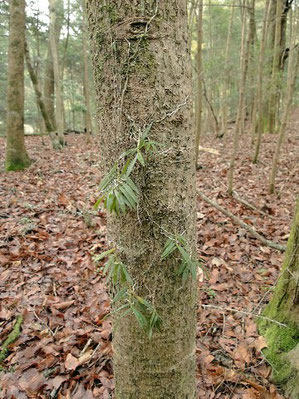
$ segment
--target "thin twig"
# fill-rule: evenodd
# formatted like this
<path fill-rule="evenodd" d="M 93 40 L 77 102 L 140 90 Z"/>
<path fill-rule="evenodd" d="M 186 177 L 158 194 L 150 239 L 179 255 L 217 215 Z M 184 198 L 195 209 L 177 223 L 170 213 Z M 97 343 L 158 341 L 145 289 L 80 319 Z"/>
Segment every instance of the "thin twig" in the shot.
<path fill-rule="evenodd" d="M 277 249 L 281 251 L 285 251 L 286 250 L 286 246 L 274 242 L 266 239 L 260 234 L 251 226 L 247 224 L 241 220 L 229 211 L 220 206 L 217 202 L 210 199 L 204 195 L 201 191 L 197 190 L 197 195 L 205 201 L 233 220 L 234 222 L 242 227 L 252 234 L 256 239 L 260 240 L 263 244 L 272 248 Z"/>
<path fill-rule="evenodd" d="M 243 315 L 251 316 L 262 319 L 267 321 L 272 322 L 279 325 L 279 326 L 286 327 L 288 326 L 285 324 L 269 318 L 265 316 L 257 315 L 253 313 L 235 309 L 227 307 L 225 308 L 219 306 L 213 305 L 206 305 L 202 304 L 201 306 L 204 308 L 211 308 L 223 311 L 228 311 L 236 313 L 245 314 Z"/>

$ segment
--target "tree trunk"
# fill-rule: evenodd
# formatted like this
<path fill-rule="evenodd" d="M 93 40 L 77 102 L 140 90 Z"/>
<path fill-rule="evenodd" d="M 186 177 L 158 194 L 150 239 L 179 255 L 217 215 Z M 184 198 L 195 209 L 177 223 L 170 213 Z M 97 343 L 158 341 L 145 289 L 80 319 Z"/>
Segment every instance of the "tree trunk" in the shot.
<path fill-rule="evenodd" d="M 91 113 L 90 98 L 89 75 L 89 69 L 88 54 L 87 41 L 88 39 L 86 22 L 86 12 L 85 7 L 83 1 L 83 24 L 82 28 L 83 48 L 83 61 L 84 65 L 83 88 L 85 103 L 84 121 L 87 137 L 87 142 L 90 142 L 91 138 L 92 130 Z"/>
<path fill-rule="evenodd" d="M 239 146 L 239 139 L 240 131 L 242 127 L 242 122 L 243 112 L 245 100 L 245 94 L 246 72 L 246 53 L 245 49 L 246 37 L 246 0 L 243 0 L 242 15 L 242 34 L 241 41 L 240 64 L 240 72 L 239 95 L 239 101 L 238 108 L 237 117 L 235 125 L 234 136 L 233 148 L 228 176 L 228 192 L 231 196 L 233 193 L 233 180 L 235 164 Z"/>
<path fill-rule="evenodd" d="M 265 49 L 266 43 L 267 23 L 269 16 L 269 12 L 271 5 L 271 0 L 267 0 L 266 2 L 262 29 L 262 33 L 260 45 L 260 50 L 258 64 L 258 71 L 257 75 L 258 79 L 257 84 L 256 99 L 258 119 L 257 130 L 257 140 L 255 149 L 255 153 L 253 159 L 253 163 L 257 163 L 258 159 L 261 142 L 263 130 L 263 73 L 264 69 Z M 256 135 L 255 134 L 256 124 L 256 112 L 255 112 L 252 119 L 252 136 Z"/>
<path fill-rule="evenodd" d="M 45 108 L 55 132 L 57 130 L 55 117 L 54 98 L 55 88 L 54 77 L 54 73 L 53 60 L 51 52 L 50 44 L 49 42 L 47 58 L 45 64 L 44 81 L 43 88 Z"/>
<path fill-rule="evenodd" d="M 269 104 L 269 131 L 274 134 L 277 123 L 277 117 L 279 96 L 280 82 L 281 79 L 280 74 L 280 66 L 281 44 L 281 29 L 283 6 L 283 0 L 277 0 L 276 9 L 275 39 L 273 53 L 273 58 L 271 78 L 271 82 Z"/>
<path fill-rule="evenodd" d="M 7 91 L 7 118 L 6 133 L 7 137 L 6 156 L 6 171 L 13 171 L 22 170 L 28 167 L 31 163 L 25 148 L 24 137 L 24 62 L 25 40 L 25 0 L 10 0 L 9 5 L 9 34 L 8 57 L 8 69 L 7 78 L 8 82 Z"/>
<path fill-rule="evenodd" d="M 254 105 L 254 100 L 256 88 L 254 84 L 255 82 L 256 65 L 255 60 L 255 50 L 256 32 L 255 11 L 256 1 L 252 0 L 249 9 L 248 7 L 249 17 L 249 29 L 247 45 L 247 49 L 248 67 L 247 65 L 248 70 L 247 74 L 249 75 L 247 79 L 248 83 L 248 96 L 245 109 L 245 119 L 247 115 L 251 118 L 252 116 Z"/>
<path fill-rule="evenodd" d="M 230 18 L 229 22 L 226 46 L 224 65 L 224 87 L 222 95 L 222 130 L 221 135 L 225 135 L 227 132 L 227 124 L 228 104 L 229 90 L 230 86 L 231 76 L 231 72 L 229 66 L 229 58 L 231 51 L 231 46 L 232 30 L 234 17 L 235 1 L 233 0 L 232 3 Z"/>
<path fill-rule="evenodd" d="M 197 65 L 197 93 L 196 116 L 196 145 L 195 143 L 196 149 L 196 168 L 198 165 L 199 150 L 199 146 L 202 130 L 202 42 L 203 30 L 202 32 L 203 24 L 203 4 L 202 0 L 199 0 L 198 9 L 197 32 L 197 55 L 196 59 Z"/>
<path fill-rule="evenodd" d="M 153 1 L 132 0 L 98 2 L 98 0 L 87 0 L 87 9 L 91 39 L 91 51 L 96 82 L 97 112 L 100 126 L 106 126 L 102 133 L 102 161 L 106 168 L 111 168 L 115 162 L 120 172 L 125 156 L 124 151 L 137 149 L 145 140 L 161 143 L 151 153 L 143 151 L 144 162 L 136 162 L 131 175 L 138 190 L 138 206 L 120 215 L 108 214 L 108 238 L 117 258 L 126 268 L 132 279 L 130 294 L 133 298 L 141 297 L 147 300 L 157 311 L 162 321 L 160 330 L 155 329 L 152 339 L 147 338 L 131 311 L 124 317 L 116 318 L 113 331 L 114 365 L 117 399 L 196 399 L 195 362 L 196 302 L 196 280 L 187 273 L 183 281 L 179 270 L 182 260 L 177 251 L 163 260 L 161 255 L 168 237 L 171 243 L 180 233 L 188 244 L 188 257 L 195 256 L 196 247 L 195 226 L 195 127 L 192 113 L 191 68 L 186 1 L 167 0 Z"/>
<path fill-rule="evenodd" d="M 32 82 L 35 93 L 37 104 L 43 118 L 44 124 L 52 142 L 53 148 L 55 149 L 59 148 L 59 142 L 53 126 L 49 117 L 47 113 L 46 107 L 41 93 L 37 75 L 36 74 L 31 63 L 28 45 L 25 40 L 25 56 L 27 68 Z"/>
<path fill-rule="evenodd" d="M 61 148 L 65 146 L 64 131 L 63 108 L 62 88 L 61 87 L 62 84 L 61 79 L 58 52 L 56 34 L 56 15 L 58 3 L 59 0 L 49 0 L 50 23 L 49 30 L 49 35 L 50 41 L 51 51 L 53 62 L 54 73 L 55 95 L 55 113 L 56 117 L 57 131 L 59 142 L 59 147 Z"/>
<path fill-rule="evenodd" d="M 275 190 L 275 181 L 280 154 L 281 146 L 285 137 L 286 129 L 291 109 L 296 80 L 298 70 L 299 60 L 299 51 L 294 47 L 291 54 L 289 62 L 287 87 L 284 113 L 283 114 L 277 143 L 275 153 L 273 158 L 273 162 L 270 177 L 269 193 L 273 194 Z"/>
<path fill-rule="evenodd" d="M 293 399 L 298 399 L 299 395 L 299 369 L 298 365 L 299 353 L 299 345 L 298 341 L 299 337 L 299 198 L 298 196 L 294 219 L 289 239 L 280 277 L 274 291 L 273 296 L 262 315 L 285 324 L 284 328 L 268 321 L 264 320 L 259 320 L 259 329 L 261 334 L 266 337 L 268 347 L 263 351 L 266 357 L 273 369 L 272 375 L 274 382 L 284 387 L 287 395 Z"/>

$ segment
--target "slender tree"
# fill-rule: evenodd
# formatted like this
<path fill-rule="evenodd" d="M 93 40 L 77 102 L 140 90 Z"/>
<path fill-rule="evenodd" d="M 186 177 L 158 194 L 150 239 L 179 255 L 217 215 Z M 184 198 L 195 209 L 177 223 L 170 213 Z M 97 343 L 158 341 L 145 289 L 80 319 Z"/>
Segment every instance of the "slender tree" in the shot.
<path fill-rule="evenodd" d="M 55 87 L 55 111 L 57 130 L 59 141 L 60 149 L 65 145 L 64 132 L 63 102 L 62 91 L 62 87 L 61 74 L 59 60 L 57 43 L 56 26 L 57 11 L 59 0 L 49 0 L 50 23 L 49 30 L 49 37 L 50 41 L 51 51 L 53 62 L 54 79 Z"/>
<path fill-rule="evenodd" d="M 270 94 L 269 103 L 269 131 L 274 134 L 277 124 L 278 102 L 279 98 L 280 80 L 281 80 L 280 71 L 281 45 L 281 29 L 283 10 L 283 6 L 284 0 L 276 0 L 275 36 L 273 52 L 273 56 L 271 78 Z"/>
<path fill-rule="evenodd" d="M 29 166 L 31 162 L 25 149 L 24 136 L 24 62 L 25 40 L 25 0 L 10 0 L 9 5 L 9 35 L 8 58 L 8 71 L 7 78 L 8 82 L 7 97 L 7 124 L 6 169 L 8 171 L 23 170 Z"/>
<path fill-rule="evenodd" d="M 101 133 L 102 162 L 109 171 L 101 185 L 108 213 L 108 234 L 111 252 L 107 266 L 113 275 L 115 270 L 122 270 L 124 274 L 122 282 L 118 282 L 116 274 L 114 284 L 127 285 L 114 296 L 114 309 L 119 302 L 126 310 L 124 315 L 119 307 L 114 320 L 113 341 L 117 399 L 163 399 L 167 398 L 186 399 L 196 399 L 195 366 L 196 287 L 196 268 L 194 259 L 195 253 L 195 128 L 192 113 L 191 70 L 186 0 L 119 1 L 109 0 L 104 3 L 97 0 L 87 0 L 87 7 L 97 98 L 97 114 L 100 126 L 105 126 Z"/>
<path fill-rule="evenodd" d="M 255 102 L 257 106 L 258 121 L 257 126 L 257 138 L 253 160 L 253 163 L 257 163 L 258 159 L 261 142 L 262 138 L 263 128 L 263 85 L 264 67 L 265 53 L 266 41 L 267 23 L 269 16 L 269 12 L 271 5 L 271 0 L 267 0 L 265 7 L 261 38 L 260 45 L 260 49 L 258 63 L 257 84 L 256 97 Z M 252 121 L 252 136 L 256 135 L 255 134 L 256 126 L 256 113 L 254 111 Z"/>
<path fill-rule="evenodd" d="M 231 196 L 233 193 L 233 182 L 235 163 L 239 147 L 239 140 L 240 132 L 243 126 L 244 107 L 245 97 L 246 71 L 246 53 L 245 49 L 246 39 L 246 0 L 243 0 L 242 5 L 242 32 L 241 41 L 240 64 L 240 72 L 239 95 L 239 101 L 238 106 L 237 117 L 235 125 L 234 135 L 233 148 L 228 176 L 228 192 Z"/>
<path fill-rule="evenodd" d="M 235 0 L 233 0 L 231 10 L 229 22 L 227 38 L 226 43 L 225 57 L 224 64 L 224 79 L 222 97 L 222 135 L 227 134 L 227 124 L 228 104 L 228 100 L 229 90 L 231 83 L 231 72 L 229 68 L 229 62 L 231 50 L 232 29 L 233 25 L 234 17 L 235 4 Z"/>
<path fill-rule="evenodd" d="M 203 4 L 202 0 L 199 0 L 198 6 L 197 35 L 197 54 L 196 58 L 197 72 L 197 93 L 196 116 L 196 168 L 198 164 L 199 150 L 199 145 L 202 132 L 202 51 L 203 19 Z"/>
<path fill-rule="evenodd" d="M 82 28 L 83 50 L 83 90 L 85 101 L 85 108 L 84 112 L 85 126 L 87 137 L 88 143 L 91 139 L 92 130 L 91 113 L 90 95 L 89 78 L 89 70 L 88 53 L 87 42 L 88 38 L 87 31 L 86 10 L 83 1 L 83 23 Z"/>
<path fill-rule="evenodd" d="M 60 148 L 59 138 L 55 130 L 50 117 L 47 112 L 46 106 L 40 89 L 40 85 L 37 74 L 34 69 L 31 62 L 29 50 L 27 42 L 25 40 L 25 56 L 27 68 L 29 73 L 34 90 L 37 104 L 43 118 L 44 124 L 52 142 L 53 148 L 56 149 Z"/>
<path fill-rule="evenodd" d="M 57 130 L 56 125 L 55 113 L 54 102 L 55 90 L 54 77 L 54 73 L 53 60 L 51 50 L 50 43 L 49 43 L 45 65 L 44 75 L 43 88 L 43 95 L 46 111 L 48 115 L 52 125 L 55 131 Z"/>
<path fill-rule="evenodd" d="M 299 197 L 298 197 L 295 211 L 295 215 L 282 268 L 281 275 L 275 288 L 273 296 L 270 302 L 264 310 L 264 315 L 273 322 L 260 319 L 259 326 L 260 333 L 266 337 L 268 346 L 264 353 L 270 364 L 273 368 L 273 378 L 275 382 L 284 388 L 289 398 L 296 399 L 299 397 L 299 371 L 298 367 L 299 351 L 299 345 L 298 341 L 299 333 Z"/>
<path fill-rule="evenodd" d="M 280 156 L 281 147 L 285 137 L 286 129 L 291 109 L 293 98 L 295 86 L 299 63 L 299 53 L 298 49 L 294 47 L 289 61 L 288 74 L 288 80 L 287 84 L 286 95 L 285 106 L 279 131 L 279 135 L 273 159 L 272 167 L 270 177 L 269 191 L 272 195 L 275 190 L 275 179 L 276 177 L 278 164 Z"/>

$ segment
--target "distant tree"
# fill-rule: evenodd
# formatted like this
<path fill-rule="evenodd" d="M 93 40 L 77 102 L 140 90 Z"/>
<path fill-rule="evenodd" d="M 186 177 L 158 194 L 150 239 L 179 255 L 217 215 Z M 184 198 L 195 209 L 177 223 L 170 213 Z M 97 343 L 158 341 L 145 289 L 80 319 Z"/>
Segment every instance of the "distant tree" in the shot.
<path fill-rule="evenodd" d="M 297 75 L 299 68 L 299 52 L 297 48 L 293 47 L 289 61 L 288 73 L 287 84 L 286 95 L 283 114 L 282 119 L 279 130 L 279 134 L 273 159 L 272 167 L 270 175 L 269 193 L 273 194 L 275 190 L 275 181 L 281 149 L 281 147 L 285 137 L 287 124 L 288 122 L 293 100 L 295 86 Z"/>
<path fill-rule="evenodd" d="M 256 108 L 254 111 L 252 118 L 252 135 L 254 139 L 254 137 L 257 129 L 257 138 L 255 147 L 255 151 L 253 159 L 253 163 L 257 163 L 261 144 L 262 139 L 263 127 L 263 121 L 264 117 L 263 112 L 263 83 L 264 69 L 265 53 L 266 43 L 267 25 L 269 16 L 269 12 L 271 0 L 266 0 L 263 22 L 262 29 L 260 44 L 260 49 L 258 61 L 257 83 L 257 87 L 255 100 Z M 257 117 L 258 118 L 257 125 L 256 122 Z"/>
<path fill-rule="evenodd" d="M 108 234 L 111 252 L 107 265 L 113 282 L 112 288 L 115 315 L 113 332 L 114 364 L 117 399 L 187 399 L 196 399 L 195 357 L 196 305 L 197 299 L 196 291 L 195 186 L 195 129 L 192 112 L 191 71 L 189 38 L 186 1 L 168 0 L 152 1 L 110 0 L 103 2 L 87 0 L 87 10 L 91 40 L 91 50 L 96 83 L 97 105 L 97 115 L 100 126 L 104 127 L 101 133 L 101 155 L 107 174 L 101 185 L 104 203 L 108 211 Z"/>
<path fill-rule="evenodd" d="M 12 171 L 23 170 L 29 166 L 31 162 L 25 148 L 24 137 L 24 62 L 25 40 L 25 0 L 10 0 L 9 7 L 9 16 L 10 20 L 9 27 L 8 66 L 8 73 L 7 78 L 8 82 L 7 97 L 7 116 L 6 133 L 7 137 L 6 156 L 6 171 Z"/>
<path fill-rule="evenodd" d="M 56 149 L 60 148 L 60 145 L 58 135 L 55 131 L 52 121 L 49 115 L 41 92 L 40 85 L 37 74 L 33 67 L 31 62 L 29 50 L 27 42 L 25 40 L 25 56 L 27 68 L 30 76 L 35 93 L 36 97 L 37 104 L 40 111 L 47 131 L 52 142 L 53 148 Z"/>
<path fill-rule="evenodd" d="M 87 141 L 90 141 L 92 130 L 91 114 L 90 93 L 89 70 L 89 64 L 88 53 L 89 55 L 88 46 L 88 38 L 87 25 L 85 5 L 85 0 L 83 0 L 83 8 L 82 12 L 83 16 L 82 26 L 83 60 L 83 90 L 85 101 L 85 108 L 84 113 L 85 127 L 87 135 Z"/>
<path fill-rule="evenodd" d="M 275 382 L 284 388 L 288 397 L 295 399 L 299 399 L 299 370 L 298 366 L 299 352 L 299 198 L 298 196 L 294 219 L 287 246 L 287 249 L 282 267 L 281 275 L 275 288 L 273 296 L 270 302 L 265 309 L 263 315 L 272 320 L 259 319 L 259 330 L 262 335 L 266 337 L 267 343 L 267 347 L 264 351 L 266 358 L 274 369 L 272 375 Z"/>
<path fill-rule="evenodd" d="M 61 0 L 49 0 L 50 23 L 49 30 L 49 37 L 51 49 L 51 53 L 53 62 L 54 80 L 55 86 L 55 111 L 57 132 L 59 143 L 60 148 L 65 145 L 64 132 L 64 127 L 63 106 L 64 108 L 62 93 L 62 82 L 60 65 L 59 60 L 57 38 L 56 29 L 57 9 Z"/>
<path fill-rule="evenodd" d="M 245 94 L 246 77 L 247 67 L 247 62 L 246 39 L 247 22 L 246 13 L 246 7 L 247 1 L 243 0 L 241 13 L 242 17 L 242 31 L 241 40 L 240 63 L 240 69 L 239 92 L 239 100 L 238 104 L 237 117 L 234 130 L 234 137 L 232 153 L 229 170 L 228 177 L 228 192 L 231 196 L 233 193 L 233 189 L 234 175 L 235 163 L 239 147 L 239 140 L 240 132 L 243 132 L 244 120 Z"/>

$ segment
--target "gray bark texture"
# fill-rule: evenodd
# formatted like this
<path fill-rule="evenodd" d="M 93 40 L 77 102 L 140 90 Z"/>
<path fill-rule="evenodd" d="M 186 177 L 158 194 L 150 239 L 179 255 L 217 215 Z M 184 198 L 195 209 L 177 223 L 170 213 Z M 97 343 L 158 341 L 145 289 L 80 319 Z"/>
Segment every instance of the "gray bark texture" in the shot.
<path fill-rule="evenodd" d="M 149 139 L 160 143 L 158 150 L 151 155 L 145 153 L 145 167 L 137 163 L 131 176 L 140 191 L 137 209 L 118 216 L 108 215 L 108 239 L 111 247 L 116 248 L 116 254 L 126 266 L 132 278 L 135 293 L 150 302 L 156 309 L 162 320 L 161 331 L 155 331 L 151 340 L 142 330 L 133 315 L 129 314 L 116 322 L 113 341 L 117 399 L 196 399 L 195 354 L 197 283 L 190 276 L 184 284 L 177 271 L 182 259 L 176 253 L 165 260 L 160 259 L 168 235 L 178 233 L 184 235 L 189 245 L 192 256 L 196 256 L 195 201 L 196 197 L 195 180 L 195 130 L 192 109 L 191 66 L 187 22 L 186 0 L 135 0 L 112 0 L 106 1 L 86 0 L 91 42 L 91 51 L 96 85 L 97 111 L 102 146 L 101 161 L 107 172 L 124 151 L 134 148 L 145 129 L 150 125 Z"/>
<path fill-rule="evenodd" d="M 8 80 L 7 99 L 7 119 L 6 132 L 7 136 L 6 157 L 6 171 L 10 170 L 14 171 L 24 169 L 29 166 L 31 162 L 26 152 L 24 140 L 24 62 L 25 40 L 25 0 L 10 0 L 9 5 L 9 12 L 10 16 L 9 25 L 8 67 L 7 80 Z"/>

